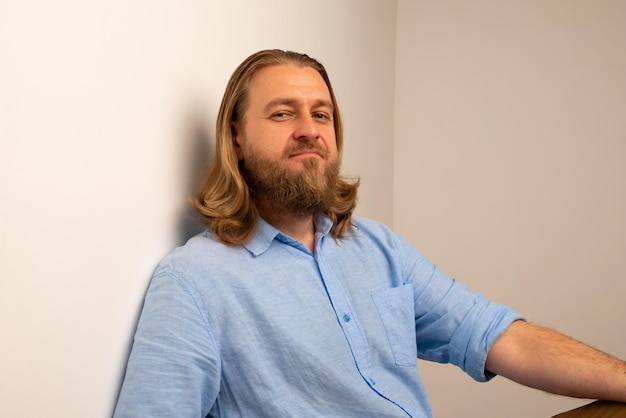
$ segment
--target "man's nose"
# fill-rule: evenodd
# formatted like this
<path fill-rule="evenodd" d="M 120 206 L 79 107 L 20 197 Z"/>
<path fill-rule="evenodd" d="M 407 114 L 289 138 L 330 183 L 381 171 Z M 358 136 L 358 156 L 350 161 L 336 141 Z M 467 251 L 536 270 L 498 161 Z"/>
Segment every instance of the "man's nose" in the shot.
<path fill-rule="evenodd" d="M 312 115 L 308 114 L 297 118 L 295 128 L 293 134 L 294 139 L 299 140 L 307 139 L 310 140 L 318 139 L 320 134 L 319 130 L 318 121 L 316 121 Z"/>

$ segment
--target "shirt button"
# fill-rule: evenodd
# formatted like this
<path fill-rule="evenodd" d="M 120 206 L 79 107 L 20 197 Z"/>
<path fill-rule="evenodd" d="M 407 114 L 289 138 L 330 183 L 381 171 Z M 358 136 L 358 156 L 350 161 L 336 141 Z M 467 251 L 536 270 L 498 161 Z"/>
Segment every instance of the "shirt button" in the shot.
<path fill-rule="evenodd" d="M 346 314 L 343 315 L 343 319 L 346 323 L 350 321 L 351 319 L 350 315 L 346 313 Z"/>

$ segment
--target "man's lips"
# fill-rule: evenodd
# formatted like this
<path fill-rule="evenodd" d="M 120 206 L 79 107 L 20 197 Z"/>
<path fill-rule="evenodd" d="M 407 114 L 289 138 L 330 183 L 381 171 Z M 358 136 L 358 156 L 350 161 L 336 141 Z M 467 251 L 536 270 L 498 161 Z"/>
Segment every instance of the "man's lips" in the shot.
<path fill-rule="evenodd" d="M 306 146 L 308 147 L 296 147 L 295 149 L 291 149 L 288 153 L 289 158 L 297 157 L 318 156 L 316 157 L 326 158 L 326 150 L 316 147 Z"/>
<path fill-rule="evenodd" d="M 290 157 L 298 157 L 315 156 L 322 157 L 321 153 L 318 151 L 308 150 L 310 151 L 301 151 L 294 153 L 292 153 Z"/>

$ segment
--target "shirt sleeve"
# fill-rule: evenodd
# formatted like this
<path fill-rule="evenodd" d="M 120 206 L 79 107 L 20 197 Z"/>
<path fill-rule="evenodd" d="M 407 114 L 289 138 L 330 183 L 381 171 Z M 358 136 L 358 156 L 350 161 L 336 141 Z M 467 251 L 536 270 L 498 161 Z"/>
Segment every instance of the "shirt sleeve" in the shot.
<path fill-rule="evenodd" d="M 127 367 L 126 373 L 113 418 L 166 417 L 205 417 L 209 412 L 219 392 L 221 374 L 219 352 L 208 321 L 202 301 L 191 285 L 173 272 L 162 269 L 156 272 L 148 289 Z"/>
<path fill-rule="evenodd" d="M 407 281 L 412 283 L 414 292 L 416 339 L 418 350 L 418 358 L 443 363 L 451 363 L 459 367 L 477 381 L 487 381 L 495 376 L 484 369 L 489 350 L 498 337 L 507 329 L 512 322 L 524 318 L 506 306 L 493 302 L 470 290 L 458 281 L 447 276 L 406 242 L 402 241 L 405 254 L 405 276 Z"/>

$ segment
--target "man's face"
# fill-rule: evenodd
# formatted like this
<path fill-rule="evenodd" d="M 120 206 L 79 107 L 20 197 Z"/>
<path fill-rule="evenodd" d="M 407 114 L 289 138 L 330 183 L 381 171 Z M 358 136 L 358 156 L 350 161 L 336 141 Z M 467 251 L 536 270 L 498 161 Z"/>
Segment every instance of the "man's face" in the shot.
<path fill-rule="evenodd" d="M 339 167 L 333 118 L 333 107 L 329 91 L 323 79 L 314 68 L 291 65 L 278 65 L 261 68 L 251 78 L 248 91 L 248 104 L 242 121 L 235 124 L 236 136 L 236 148 L 244 176 L 253 191 L 278 201 L 293 212 L 304 213 L 323 209 L 332 198 Z"/>

